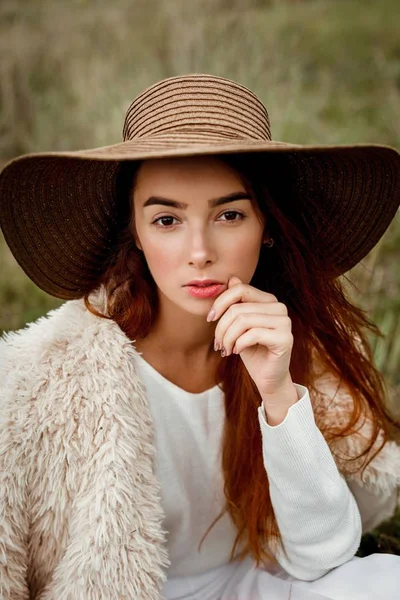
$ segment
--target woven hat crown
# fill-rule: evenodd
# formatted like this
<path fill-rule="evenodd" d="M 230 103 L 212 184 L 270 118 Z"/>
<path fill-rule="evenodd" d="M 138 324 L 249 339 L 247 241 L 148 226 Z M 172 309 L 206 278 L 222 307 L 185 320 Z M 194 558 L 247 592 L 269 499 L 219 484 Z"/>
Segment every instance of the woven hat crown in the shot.
<path fill-rule="evenodd" d="M 189 140 L 191 131 L 197 136 L 214 137 L 222 139 L 234 139 L 271 140 L 270 122 L 267 110 L 260 100 L 247 88 L 232 81 L 219 77 L 199 74 L 193 75 L 173 77 L 155 84 L 137 96 L 128 109 L 123 129 L 123 141 L 149 137 L 159 139 L 165 136 L 170 137 L 183 135 Z"/>

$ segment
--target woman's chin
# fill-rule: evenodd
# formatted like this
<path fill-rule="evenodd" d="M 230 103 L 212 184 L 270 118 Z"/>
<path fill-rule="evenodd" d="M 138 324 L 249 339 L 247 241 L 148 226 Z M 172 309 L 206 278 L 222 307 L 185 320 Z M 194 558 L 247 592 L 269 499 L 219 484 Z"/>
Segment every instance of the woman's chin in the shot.
<path fill-rule="evenodd" d="M 204 299 L 200 301 L 196 300 L 187 302 L 178 305 L 184 312 L 195 317 L 201 318 L 205 320 L 208 314 L 211 309 L 213 303 L 213 299 Z"/>
<path fill-rule="evenodd" d="M 179 299 L 175 296 L 177 295 L 161 293 L 160 296 L 160 303 L 166 302 L 165 307 L 173 305 L 175 311 L 184 313 L 186 316 L 190 315 L 201 318 L 205 320 L 216 298 L 200 298 L 192 297 L 184 290 L 184 296 L 180 295 Z M 175 318 L 179 318 L 177 315 Z"/>

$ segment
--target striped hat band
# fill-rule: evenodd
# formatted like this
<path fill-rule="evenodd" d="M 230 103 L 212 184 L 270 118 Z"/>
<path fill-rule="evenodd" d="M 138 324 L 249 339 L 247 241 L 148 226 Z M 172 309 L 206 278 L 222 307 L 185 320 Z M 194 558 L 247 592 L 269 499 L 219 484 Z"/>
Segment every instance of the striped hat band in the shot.
<path fill-rule="evenodd" d="M 266 108 L 250 90 L 240 85 L 218 77 L 206 76 L 195 80 L 191 77 L 176 77 L 157 83 L 137 96 L 128 109 L 123 130 L 124 141 L 147 137 L 156 137 L 162 134 L 174 135 L 174 133 L 194 131 L 199 134 L 213 135 L 223 138 L 238 139 L 271 140 L 270 122 Z"/>

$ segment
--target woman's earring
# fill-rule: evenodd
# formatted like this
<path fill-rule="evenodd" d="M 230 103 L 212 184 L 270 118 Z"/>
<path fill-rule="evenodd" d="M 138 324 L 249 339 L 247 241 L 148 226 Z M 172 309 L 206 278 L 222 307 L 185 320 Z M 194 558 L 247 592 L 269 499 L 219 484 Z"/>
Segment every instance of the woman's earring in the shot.
<path fill-rule="evenodd" d="M 270 248 L 274 245 L 274 241 L 273 238 L 263 239 L 263 245 L 265 245 L 269 248 Z"/>

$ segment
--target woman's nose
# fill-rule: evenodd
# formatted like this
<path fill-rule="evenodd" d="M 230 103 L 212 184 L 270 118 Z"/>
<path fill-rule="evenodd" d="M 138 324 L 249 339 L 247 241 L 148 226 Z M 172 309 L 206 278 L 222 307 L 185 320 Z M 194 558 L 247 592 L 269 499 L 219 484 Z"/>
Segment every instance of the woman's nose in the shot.
<path fill-rule="evenodd" d="M 188 242 L 189 248 L 188 256 L 190 265 L 198 268 L 202 268 L 207 265 L 213 264 L 216 259 L 216 251 L 212 242 L 207 234 L 201 233 L 192 234 L 192 233 Z"/>

